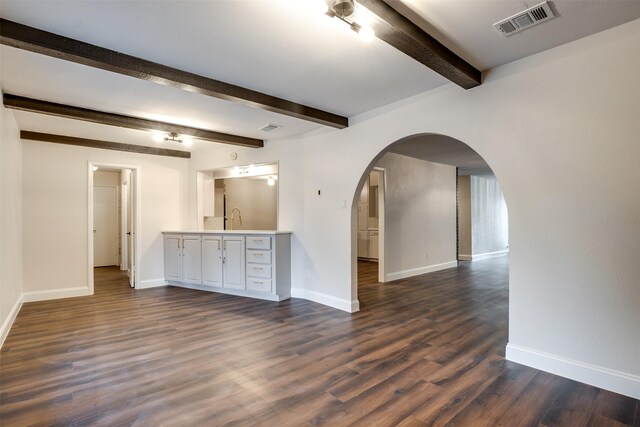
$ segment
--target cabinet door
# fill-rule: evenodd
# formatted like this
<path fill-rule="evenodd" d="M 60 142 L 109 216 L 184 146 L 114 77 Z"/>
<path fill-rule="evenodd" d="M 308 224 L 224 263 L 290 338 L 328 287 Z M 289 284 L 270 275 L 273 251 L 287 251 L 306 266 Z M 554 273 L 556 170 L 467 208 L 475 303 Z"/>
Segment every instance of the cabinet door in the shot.
<path fill-rule="evenodd" d="M 379 239 L 378 232 L 369 232 L 369 258 L 375 259 L 379 258 L 378 254 L 379 248 Z"/>
<path fill-rule="evenodd" d="M 165 280 L 170 281 L 176 281 L 178 282 L 182 280 L 182 260 L 181 251 L 182 235 L 164 235 L 164 260 Z"/>
<path fill-rule="evenodd" d="M 368 258 L 369 256 L 369 232 L 367 231 L 359 231 L 358 234 L 358 257 Z"/>
<path fill-rule="evenodd" d="M 223 287 L 235 289 L 245 289 L 245 241 L 244 237 L 226 236 L 223 239 Z"/>
<path fill-rule="evenodd" d="M 192 284 L 201 284 L 201 277 L 202 273 L 201 264 L 201 236 L 197 235 L 185 235 L 183 237 L 182 282 Z"/>
<path fill-rule="evenodd" d="M 222 236 L 204 236 L 202 239 L 202 284 L 209 286 L 222 287 Z"/>
<path fill-rule="evenodd" d="M 360 203 L 358 206 L 358 231 L 367 231 L 369 226 L 369 207 L 368 203 Z"/>

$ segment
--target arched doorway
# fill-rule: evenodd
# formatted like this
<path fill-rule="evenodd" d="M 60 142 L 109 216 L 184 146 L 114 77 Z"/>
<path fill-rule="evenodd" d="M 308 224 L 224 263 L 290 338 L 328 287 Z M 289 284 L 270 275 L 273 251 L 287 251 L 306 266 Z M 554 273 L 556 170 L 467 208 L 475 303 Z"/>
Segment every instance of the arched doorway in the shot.
<path fill-rule="evenodd" d="M 352 295 L 357 299 L 359 276 L 361 282 L 364 268 L 369 281 L 373 278 L 377 269 L 377 281 L 383 283 L 457 267 L 459 262 L 476 261 L 508 254 L 508 216 L 504 196 L 493 170 L 477 152 L 463 142 L 445 135 L 433 134 L 416 134 L 395 141 L 378 153 L 363 172 L 354 195 L 352 213 Z M 371 203 L 378 205 L 372 210 Z"/>

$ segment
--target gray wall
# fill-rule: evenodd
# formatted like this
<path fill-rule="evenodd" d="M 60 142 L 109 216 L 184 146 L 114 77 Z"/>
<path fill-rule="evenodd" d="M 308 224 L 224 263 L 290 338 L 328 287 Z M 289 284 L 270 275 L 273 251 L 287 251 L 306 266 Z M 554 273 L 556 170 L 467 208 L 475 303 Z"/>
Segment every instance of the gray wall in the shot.
<path fill-rule="evenodd" d="M 470 257 L 472 253 L 472 239 L 471 230 L 472 226 L 471 221 L 471 191 L 470 176 L 458 176 L 458 201 L 459 223 L 459 254 Z"/>
<path fill-rule="evenodd" d="M 386 172 L 385 205 L 385 263 L 386 281 L 423 273 L 432 267 L 456 261 L 456 234 L 455 211 L 456 207 L 455 192 L 456 172 L 454 167 L 429 162 L 387 152 L 376 165 L 384 168 Z"/>

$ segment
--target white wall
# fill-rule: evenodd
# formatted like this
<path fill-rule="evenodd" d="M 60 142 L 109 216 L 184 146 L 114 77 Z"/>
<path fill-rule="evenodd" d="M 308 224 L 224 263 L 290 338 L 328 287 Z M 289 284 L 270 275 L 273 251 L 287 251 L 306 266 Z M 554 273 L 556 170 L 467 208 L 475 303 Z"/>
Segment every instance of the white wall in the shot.
<path fill-rule="evenodd" d="M 458 176 L 458 199 L 459 231 L 459 254 L 462 259 L 471 259 L 472 250 L 471 231 L 472 227 L 471 218 L 471 191 L 470 176 Z"/>
<path fill-rule="evenodd" d="M 235 219 L 233 228 L 237 230 L 275 230 L 277 227 L 277 187 L 268 185 L 265 179 L 232 178 L 228 179 L 224 179 L 226 203 L 227 230 L 231 227 L 232 210 L 236 208 L 240 209 L 243 223 L 239 224 L 237 211 L 235 214 Z"/>
<path fill-rule="evenodd" d="M 444 268 L 456 267 L 456 168 L 387 152 L 375 165 L 385 169 L 386 176 L 385 199 L 385 281 L 394 280 Z"/>
<path fill-rule="evenodd" d="M 22 200 L 21 196 L 22 174 L 22 147 L 19 137 L 19 130 L 12 113 L 0 105 L 0 270 L 0 346 L 1 346 L 20 307 L 22 300 Z"/>
<path fill-rule="evenodd" d="M 140 279 L 143 284 L 163 280 L 163 265 L 162 230 L 185 228 L 187 197 L 187 181 L 188 159 L 164 157 L 29 141 L 23 141 L 23 245 L 24 271 L 23 276 L 24 290 L 31 299 L 49 298 L 58 296 L 81 295 L 88 290 L 87 236 L 88 216 L 88 201 L 87 181 L 88 161 L 136 166 L 140 166 L 141 196 L 141 215 L 142 229 L 137 233 L 141 240 L 141 252 Z M 72 288 L 66 292 L 58 291 L 66 288 Z"/>
<path fill-rule="evenodd" d="M 487 255 L 502 252 L 508 250 L 508 217 L 506 203 L 500 186 L 495 177 L 487 176 L 471 176 L 470 180 L 471 188 L 471 214 L 472 236 L 472 255 Z"/>

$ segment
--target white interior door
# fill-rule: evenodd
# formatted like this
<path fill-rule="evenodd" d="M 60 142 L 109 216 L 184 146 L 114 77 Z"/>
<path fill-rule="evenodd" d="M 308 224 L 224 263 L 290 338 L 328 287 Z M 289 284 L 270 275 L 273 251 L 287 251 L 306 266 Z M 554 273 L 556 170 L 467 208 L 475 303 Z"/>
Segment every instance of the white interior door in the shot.
<path fill-rule="evenodd" d="M 130 170 L 122 169 L 120 175 L 121 175 L 120 184 L 120 249 L 121 247 L 119 263 L 120 261 L 120 270 L 129 271 L 129 202 Z"/>
<path fill-rule="evenodd" d="M 118 236 L 117 232 L 118 220 L 117 193 L 117 187 L 101 186 L 94 186 L 94 231 L 94 267 L 109 266 L 118 265 L 118 252 L 117 248 Z"/>
<path fill-rule="evenodd" d="M 137 261 L 136 244 L 137 236 L 136 221 L 138 213 L 137 210 L 137 181 L 138 179 L 137 170 L 132 170 L 130 175 L 129 184 L 129 201 L 128 205 L 129 213 L 128 218 L 129 232 L 129 243 L 128 247 L 129 255 L 129 269 L 128 271 L 130 287 L 135 288 L 137 280 Z"/>

